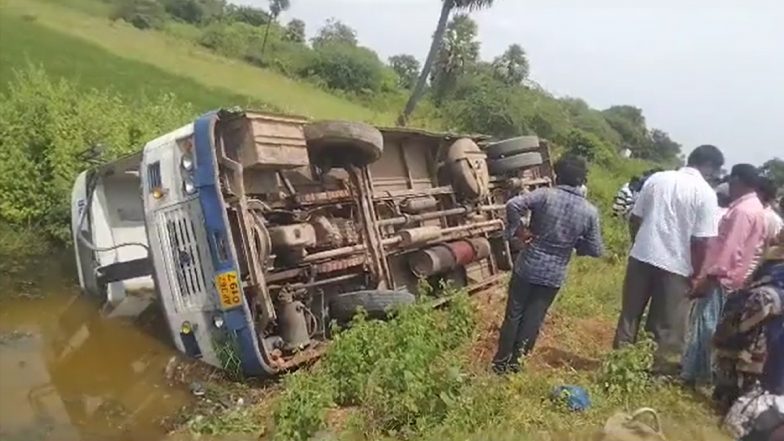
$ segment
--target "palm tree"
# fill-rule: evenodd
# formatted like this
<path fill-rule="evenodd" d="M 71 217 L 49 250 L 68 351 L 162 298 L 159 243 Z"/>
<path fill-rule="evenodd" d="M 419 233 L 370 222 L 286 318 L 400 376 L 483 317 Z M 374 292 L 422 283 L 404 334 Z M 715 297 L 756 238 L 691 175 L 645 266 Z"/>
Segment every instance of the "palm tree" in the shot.
<path fill-rule="evenodd" d="M 461 10 L 472 11 L 492 6 L 494 0 L 442 0 L 442 8 L 438 23 L 432 39 L 431 46 L 421 72 L 413 89 L 410 97 L 403 111 L 398 119 L 398 125 L 405 126 L 409 117 L 424 94 L 425 86 L 436 56 L 440 49 L 450 15 L 454 11 Z"/>
<path fill-rule="evenodd" d="M 286 10 L 290 7 L 290 0 L 270 0 L 270 18 L 268 22 L 263 40 L 261 52 L 261 56 L 263 57 L 265 53 L 268 37 L 270 29 L 272 22 L 276 21 L 281 13 Z"/>

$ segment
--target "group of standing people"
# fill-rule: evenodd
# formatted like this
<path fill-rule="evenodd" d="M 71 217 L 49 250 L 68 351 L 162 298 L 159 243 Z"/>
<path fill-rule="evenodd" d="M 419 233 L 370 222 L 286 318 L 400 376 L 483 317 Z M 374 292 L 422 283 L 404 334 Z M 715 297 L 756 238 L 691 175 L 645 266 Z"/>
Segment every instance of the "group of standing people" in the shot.
<path fill-rule="evenodd" d="M 775 210 L 777 187 L 751 164 L 736 164 L 720 186 L 712 187 L 724 166 L 724 156 L 716 146 L 702 145 L 689 154 L 687 165 L 677 170 L 652 170 L 624 186 L 612 204 L 615 216 L 628 218 L 632 242 L 623 288 L 621 312 L 614 339 L 615 349 L 636 342 L 647 310 L 644 328 L 657 341 L 656 368 L 664 373 L 668 367 L 679 367 L 679 376 L 686 385 L 714 384 L 714 397 L 730 411 L 739 439 L 757 432 L 784 436 L 784 254 L 784 223 Z M 566 155 L 555 164 L 556 185 L 514 197 L 507 204 L 507 237 L 526 244 L 517 259 L 509 289 L 509 299 L 492 368 L 499 373 L 520 370 L 519 359 L 532 350 L 547 311 L 564 280 L 566 268 L 574 250 L 580 255 L 599 257 L 603 250 L 597 209 L 585 199 L 578 189 L 586 183 L 587 167 L 582 159 Z M 777 410 L 780 419 L 767 415 L 767 433 L 757 426 L 758 419 L 732 406 L 740 402 L 748 404 L 749 394 L 765 398 L 769 406 L 750 406 L 755 409 Z M 530 212 L 530 223 L 522 220 Z"/>

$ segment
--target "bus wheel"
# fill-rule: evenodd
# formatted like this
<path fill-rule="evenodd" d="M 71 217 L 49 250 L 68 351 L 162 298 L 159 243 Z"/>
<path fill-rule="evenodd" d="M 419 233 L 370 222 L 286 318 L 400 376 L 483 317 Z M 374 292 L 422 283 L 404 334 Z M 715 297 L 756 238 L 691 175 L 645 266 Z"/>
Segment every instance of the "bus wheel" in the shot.
<path fill-rule="evenodd" d="M 383 137 L 380 131 L 374 127 L 364 123 L 340 121 L 323 121 L 307 125 L 304 130 L 311 162 L 320 167 L 324 168 L 354 166 L 361 167 L 374 162 L 380 158 L 383 151 Z"/>
<path fill-rule="evenodd" d="M 329 314 L 331 318 L 343 323 L 349 322 L 361 309 L 371 318 L 376 318 L 380 319 L 384 318 L 397 307 L 413 304 L 416 300 L 414 295 L 406 291 L 376 290 L 366 290 L 338 294 L 331 298 L 329 302 Z"/>

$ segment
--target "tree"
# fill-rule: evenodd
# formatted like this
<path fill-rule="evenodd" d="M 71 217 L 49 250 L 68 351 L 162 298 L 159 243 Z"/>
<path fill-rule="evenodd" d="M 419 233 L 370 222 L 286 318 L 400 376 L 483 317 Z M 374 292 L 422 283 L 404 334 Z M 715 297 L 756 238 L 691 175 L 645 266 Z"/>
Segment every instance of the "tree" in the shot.
<path fill-rule="evenodd" d="M 110 20 L 123 20 L 129 23 L 135 27 L 142 30 L 154 28 L 162 28 L 166 17 L 166 13 L 163 6 L 157 0 L 120 0 L 116 5 L 110 16 Z"/>
<path fill-rule="evenodd" d="M 621 136 L 622 148 L 628 148 L 634 152 L 636 156 L 645 157 L 648 153 L 650 146 L 650 140 L 645 118 L 642 113 L 642 110 L 636 107 L 627 105 L 617 105 L 602 111 L 602 114 L 609 125 Z"/>
<path fill-rule="evenodd" d="M 290 8 L 290 0 L 270 0 L 270 13 L 271 19 L 268 21 L 263 40 L 261 52 L 262 58 L 265 52 L 269 34 L 270 29 L 272 22 L 276 22 L 280 14 L 284 11 Z"/>
<path fill-rule="evenodd" d="M 305 75 L 316 77 L 325 85 L 330 88 L 358 94 L 370 94 L 380 91 L 385 85 L 385 67 L 374 51 L 366 48 L 337 43 L 319 46 L 312 61 L 306 68 Z"/>
<path fill-rule="evenodd" d="M 763 174 L 773 180 L 776 184 L 780 191 L 784 190 L 784 160 L 777 157 L 772 159 L 765 162 L 760 169 Z"/>
<path fill-rule="evenodd" d="M 519 85 L 528 77 L 529 71 L 529 64 L 525 52 L 519 44 L 512 44 L 504 53 L 493 61 L 492 65 L 495 76 L 500 80 L 509 85 Z"/>
<path fill-rule="evenodd" d="M 293 19 L 287 24 L 285 32 L 284 38 L 288 41 L 299 43 L 305 43 L 306 26 L 304 21 L 297 19 Z"/>
<path fill-rule="evenodd" d="M 477 38 L 478 28 L 475 22 L 466 14 L 459 14 L 454 17 L 447 27 L 442 45 L 433 67 L 430 80 L 436 102 L 440 102 L 447 93 L 453 89 L 459 77 L 470 67 L 477 63 L 479 55 L 480 44 Z"/>
<path fill-rule="evenodd" d="M 472 133 L 487 133 L 499 137 L 512 137 L 530 133 L 523 115 L 526 102 L 520 99 L 520 89 L 513 88 L 494 78 L 491 71 L 480 68 L 473 69 L 458 79 L 454 89 L 450 95 L 448 105 L 442 107 L 442 111 L 446 120 L 450 121 L 450 126 L 460 131 Z"/>
<path fill-rule="evenodd" d="M 347 25 L 334 18 L 332 18 L 327 20 L 326 24 L 320 29 L 318 35 L 312 39 L 313 48 L 317 48 L 332 44 L 339 44 L 351 46 L 357 46 L 358 42 L 356 34 L 356 31 Z"/>
<path fill-rule="evenodd" d="M 652 129 L 650 133 L 650 139 L 649 148 L 642 151 L 642 157 L 648 159 L 662 163 L 674 164 L 678 162 L 678 157 L 681 152 L 681 145 L 670 138 L 669 134 L 659 129 Z"/>
<path fill-rule="evenodd" d="M 609 163 L 613 160 L 614 156 L 612 149 L 599 139 L 596 135 L 577 129 L 572 129 L 566 137 L 565 144 L 566 148 L 569 153 L 583 157 L 590 161 L 600 163 L 605 165 Z"/>
<path fill-rule="evenodd" d="M 211 19 L 222 16 L 225 12 L 226 6 L 224 0 L 160 0 L 166 11 L 171 16 L 187 23 L 196 24 L 203 23 Z"/>
<path fill-rule="evenodd" d="M 226 12 L 227 18 L 232 21 L 241 22 L 254 26 L 260 27 L 261 26 L 269 23 L 271 19 L 270 15 L 266 11 L 248 6 L 229 5 Z"/>
<path fill-rule="evenodd" d="M 401 54 L 390 57 L 389 60 L 390 67 L 397 73 L 399 79 L 398 82 L 399 86 L 405 89 L 409 89 L 413 86 L 420 68 L 420 63 L 414 56 L 406 54 Z"/>
<path fill-rule="evenodd" d="M 405 107 L 398 119 L 398 124 L 402 126 L 406 125 L 408 119 L 425 92 L 425 87 L 435 60 L 440 49 L 451 13 L 457 10 L 468 11 L 472 11 L 492 6 L 494 0 L 442 0 L 442 6 L 438 22 L 432 39 L 430 48 L 426 59 L 413 90 Z"/>

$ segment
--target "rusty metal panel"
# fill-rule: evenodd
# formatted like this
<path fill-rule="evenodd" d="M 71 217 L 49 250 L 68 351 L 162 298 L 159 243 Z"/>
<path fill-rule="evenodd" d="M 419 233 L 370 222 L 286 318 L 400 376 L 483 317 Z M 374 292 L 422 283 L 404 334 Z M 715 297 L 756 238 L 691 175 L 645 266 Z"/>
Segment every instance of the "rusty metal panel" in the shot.
<path fill-rule="evenodd" d="M 258 113 L 246 113 L 244 117 L 227 121 L 224 126 L 224 140 L 234 144 L 239 162 L 247 169 L 282 169 L 302 167 L 309 164 L 306 141 L 304 134 L 305 121 L 301 119 Z"/>

